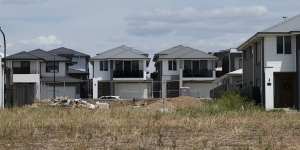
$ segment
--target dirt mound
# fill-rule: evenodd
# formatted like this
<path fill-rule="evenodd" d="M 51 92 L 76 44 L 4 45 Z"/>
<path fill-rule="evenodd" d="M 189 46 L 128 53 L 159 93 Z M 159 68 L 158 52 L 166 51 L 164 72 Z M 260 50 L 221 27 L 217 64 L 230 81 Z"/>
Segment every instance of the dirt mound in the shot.
<path fill-rule="evenodd" d="M 177 110 L 175 109 L 188 108 L 198 106 L 205 103 L 197 98 L 186 96 L 180 96 L 182 97 L 170 98 L 164 100 L 166 101 L 161 100 L 154 102 L 147 106 L 148 109 L 159 111 L 166 109 L 170 111 Z"/>

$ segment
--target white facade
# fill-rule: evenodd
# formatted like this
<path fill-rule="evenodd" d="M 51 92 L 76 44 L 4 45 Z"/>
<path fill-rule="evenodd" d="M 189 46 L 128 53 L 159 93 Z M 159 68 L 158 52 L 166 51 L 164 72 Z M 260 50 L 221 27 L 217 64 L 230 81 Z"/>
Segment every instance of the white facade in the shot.
<path fill-rule="evenodd" d="M 211 77 L 185 77 L 183 74 L 183 70 L 185 69 L 184 64 L 184 59 L 175 59 L 177 66 L 176 70 L 169 70 L 169 66 L 168 62 L 172 59 L 161 59 L 161 72 L 162 78 L 161 76 L 162 82 L 162 97 L 165 98 L 167 97 L 167 82 L 170 81 L 179 81 L 179 88 L 183 87 L 189 87 L 191 91 L 191 96 L 197 97 L 208 98 L 210 97 L 210 90 L 214 88 L 216 86 L 213 82 L 216 78 L 216 71 L 214 67 L 215 60 L 213 59 L 185 59 L 187 60 L 192 60 L 190 61 L 197 60 L 207 60 L 207 66 L 203 67 L 212 71 L 212 73 Z M 198 81 L 203 81 L 202 83 Z M 194 81 L 195 83 L 192 82 Z"/>
<path fill-rule="evenodd" d="M 134 94 L 133 96 L 134 92 L 130 92 L 132 93 L 131 95 L 129 91 L 125 92 L 119 88 L 120 86 L 122 87 L 127 84 L 126 81 L 128 81 L 128 85 L 132 85 L 133 84 L 129 82 L 136 81 L 143 81 L 147 80 L 147 75 L 146 77 L 147 69 L 147 60 L 137 60 L 131 59 L 128 61 L 138 61 L 139 63 L 139 67 L 138 69 L 143 71 L 143 77 L 139 78 L 125 78 L 127 77 L 117 78 L 113 77 L 113 70 L 114 72 L 116 66 L 115 61 L 117 60 L 104 60 L 108 62 L 108 70 L 106 71 L 100 70 L 100 61 L 104 61 L 102 60 L 93 60 L 93 98 L 96 99 L 100 96 L 98 96 L 99 91 L 98 90 L 98 86 L 99 82 L 104 81 L 113 82 L 117 82 L 119 81 L 123 83 L 118 86 L 116 84 L 115 94 L 117 94 L 119 96 L 127 98 L 128 97 L 135 97 Z M 144 91 L 140 91 L 140 89 L 136 89 L 139 91 L 137 92 L 135 92 L 136 97 L 139 97 L 140 99 L 141 95 L 143 95 Z M 140 87 L 140 88 L 145 90 L 143 86 Z M 143 98 L 147 98 L 147 96 L 143 96 Z"/>
<path fill-rule="evenodd" d="M 296 72 L 296 36 L 292 36 L 291 43 L 292 53 L 290 54 L 277 54 L 277 44 L 276 39 L 277 35 L 272 35 L 268 36 L 265 36 L 264 41 L 264 51 L 265 81 L 265 108 L 268 110 L 274 109 L 274 73 L 277 72 Z"/>

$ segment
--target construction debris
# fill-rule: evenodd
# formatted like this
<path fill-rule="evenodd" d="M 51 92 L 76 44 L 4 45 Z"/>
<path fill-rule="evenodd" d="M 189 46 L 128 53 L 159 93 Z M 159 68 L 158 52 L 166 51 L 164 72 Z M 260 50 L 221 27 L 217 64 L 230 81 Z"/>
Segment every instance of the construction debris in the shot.
<path fill-rule="evenodd" d="M 109 105 L 108 103 L 104 103 L 96 102 L 96 104 L 91 103 L 81 99 L 74 99 L 67 97 L 58 97 L 54 99 L 50 99 L 49 104 L 51 106 L 61 106 L 65 107 L 80 108 L 86 108 L 94 110 L 95 109 L 109 109 Z"/>

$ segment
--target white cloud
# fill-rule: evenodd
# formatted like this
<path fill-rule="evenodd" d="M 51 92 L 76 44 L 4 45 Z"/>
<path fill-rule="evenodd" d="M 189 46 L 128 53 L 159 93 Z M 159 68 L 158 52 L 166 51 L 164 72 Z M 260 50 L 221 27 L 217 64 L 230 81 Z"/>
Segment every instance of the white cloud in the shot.
<path fill-rule="evenodd" d="M 51 35 L 47 36 L 41 36 L 34 38 L 30 40 L 23 40 L 19 42 L 26 45 L 30 45 L 33 44 L 31 45 L 42 46 L 51 46 L 60 45 L 64 43 L 58 39 L 55 35 Z"/>

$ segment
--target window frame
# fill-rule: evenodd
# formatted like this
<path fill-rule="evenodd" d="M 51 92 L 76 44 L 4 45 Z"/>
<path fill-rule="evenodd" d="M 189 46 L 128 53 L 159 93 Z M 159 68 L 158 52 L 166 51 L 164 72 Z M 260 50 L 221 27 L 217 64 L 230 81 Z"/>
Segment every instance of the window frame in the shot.
<path fill-rule="evenodd" d="M 108 71 L 108 61 L 100 61 L 99 63 L 99 67 L 100 71 Z"/>
<path fill-rule="evenodd" d="M 50 62 L 46 62 L 46 73 L 58 73 L 59 71 L 59 62 L 49 61 Z M 54 69 L 51 68 L 53 67 Z M 55 72 L 52 71 L 54 70 Z"/>
<path fill-rule="evenodd" d="M 175 60 L 168 60 L 168 70 L 171 71 L 177 71 L 177 61 Z"/>
<path fill-rule="evenodd" d="M 292 54 L 292 36 L 277 36 L 276 39 L 276 46 L 277 54 Z M 280 41 L 280 45 L 279 43 Z"/>

